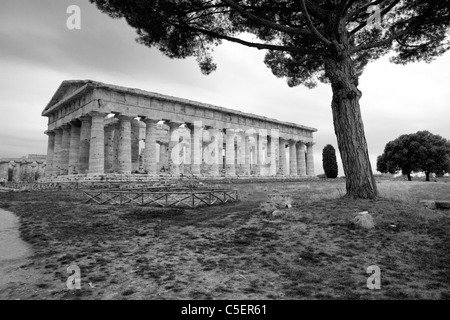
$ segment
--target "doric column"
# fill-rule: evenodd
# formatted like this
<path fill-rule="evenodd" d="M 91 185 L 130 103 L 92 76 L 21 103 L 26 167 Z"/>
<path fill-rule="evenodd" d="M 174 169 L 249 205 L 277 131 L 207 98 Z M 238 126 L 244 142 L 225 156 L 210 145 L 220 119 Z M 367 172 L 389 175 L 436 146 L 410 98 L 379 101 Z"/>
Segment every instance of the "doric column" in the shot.
<path fill-rule="evenodd" d="M 235 135 L 235 131 L 232 129 L 227 128 L 226 131 L 226 148 L 225 161 L 226 159 L 225 166 L 225 172 L 227 176 L 235 176 L 236 174 L 235 159 L 235 145 L 234 141 Z"/>
<path fill-rule="evenodd" d="M 297 145 L 297 158 L 298 176 L 306 176 L 306 170 L 305 151 L 305 146 L 303 142 L 301 141 L 299 141 Z"/>
<path fill-rule="evenodd" d="M 7 162 L 0 162 L 0 182 L 4 182 L 8 181 L 8 169 L 9 163 Z"/>
<path fill-rule="evenodd" d="M 18 171 L 20 172 L 19 177 L 19 182 L 24 182 L 24 177 L 26 173 L 25 171 L 26 169 L 23 161 L 22 161 L 17 164 L 20 166 L 20 170 Z"/>
<path fill-rule="evenodd" d="M 138 172 L 139 170 L 139 135 L 140 129 L 139 120 L 135 119 L 132 119 L 131 124 L 131 150 L 132 168 L 132 172 Z"/>
<path fill-rule="evenodd" d="M 119 131 L 120 133 L 118 149 L 118 172 L 124 174 L 131 174 L 132 167 L 131 156 L 132 151 L 131 148 L 131 121 L 133 118 L 129 116 L 120 115 L 116 116 L 119 120 Z"/>
<path fill-rule="evenodd" d="M 239 170 L 240 170 L 238 162 L 238 138 L 239 140 L 237 133 L 236 135 L 236 139 L 234 141 L 233 145 L 235 158 L 234 160 L 235 170 L 235 174 L 239 174 Z"/>
<path fill-rule="evenodd" d="M 62 137 L 61 149 L 60 168 L 60 175 L 67 175 L 68 173 L 69 159 L 70 143 L 70 139 L 71 127 L 69 124 L 65 124 L 61 126 L 63 130 Z"/>
<path fill-rule="evenodd" d="M 114 134 L 115 124 L 114 122 L 110 122 L 104 126 L 104 136 L 105 140 L 104 145 L 105 173 L 109 173 L 113 172 L 114 152 Z"/>
<path fill-rule="evenodd" d="M 274 164 L 275 168 L 273 170 L 275 176 L 277 175 L 279 170 L 280 154 L 280 144 L 279 133 L 280 135 L 279 129 L 271 129 L 271 139 L 273 140 L 273 144 L 272 148 L 275 148 L 274 155 L 274 159 L 275 163 Z"/>
<path fill-rule="evenodd" d="M 268 153 L 267 150 L 268 145 L 267 144 L 267 130 L 263 129 L 258 129 L 258 144 L 257 148 L 258 152 L 258 160 L 259 168 L 257 172 L 258 175 L 263 176 L 267 175 L 267 167 L 266 162 Z"/>
<path fill-rule="evenodd" d="M 91 116 L 83 116 L 78 119 L 81 121 L 80 137 L 79 154 L 79 174 L 88 174 L 89 164 L 90 140 L 91 138 Z"/>
<path fill-rule="evenodd" d="M 237 146 L 236 150 L 237 164 L 237 168 L 239 175 L 246 175 L 246 152 L 245 135 L 245 131 L 241 130 L 237 133 Z"/>
<path fill-rule="evenodd" d="M 253 162 L 254 164 L 252 170 L 253 168 L 254 173 L 256 176 L 260 176 L 261 170 L 261 162 L 260 157 L 261 157 L 259 145 L 260 143 L 260 138 L 258 133 L 257 131 L 254 135 L 255 141 L 253 158 Z"/>
<path fill-rule="evenodd" d="M 201 173 L 204 175 L 208 175 L 209 171 L 209 166 L 208 159 L 209 161 L 208 154 L 209 146 L 210 142 L 211 141 L 206 138 L 207 137 L 211 136 L 210 135 L 206 133 L 208 132 L 208 127 L 204 125 L 202 132 L 202 145 L 201 149 L 202 155 L 202 162 L 200 168 Z"/>
<path fill-rule="evenodd" d="M 14 161 L 10 161 L 8 164 L 8 180 L 9 182 L 10 175 L 11 173 L 11 180 L 12 182 L 12 177 L 14 169 L 15 163 Z"/>
<path fill-rule="evenodd" d="M 40 163 L 38 162 L 36 175 L 36 179 L 39 180 L 43 177 L 44 177 L 45 173 L 46 163 L 42 162 Z"/>
<path fill-rule="evenodd" d="M 52 175 L 53 171 L 53 159 L 54 155 L 55 139 L 55 133 L 52 131 L 45 131 L 45 133 L 48 137 L 47 157 L 46 161 L 47 165 L 46 167 L 45 174 L 46 177 L 50 177 Z"/>
<path fill-rule="evenodd" d="M 59 176 L 62 168 L 61 165 L 62 144 L 63 130 L 60 128 L 56 128 L 58 129 L 54 129 L 55 135 L 54 149 L 53 164 L 53 175 L 55 176 Z"/>
<path fill-rule="evenodd" d="M 29 164 L 24 161 L 20 162 L 20 178 L 19 178 L 21 182 L 28 182 L 29 178 L 28 165 Z"/>
<path fill-rule="evenodd" d="M 104 155 L 104 121 L 106 114 L 104 113 L 94 111 L 90 113 L 92 119 L 91 130 L 91 135 L 89 155 L 89 169 L 88 173 L 91 175 L 105 174 L 104 166 L 105 164 Z"/>
<path fill-rule="evenodd" d="M 177 153 L 179 156 L 179 173 L 180 175 L 184 175 L 185 173 L 189 173 L 190 168 L 185 169 L 185 159 L 187 159 L 187 153 L 188 153 L 190 157 L 190 150 L 187 150 L 187 140 L 190 140 L 190 134 L 187 129 L 188 128 L 182 127 L 180 127 L 177 133 L 178 135 L 179 133 L 179 142 L 177 145 L 176 149 L 172 149 L 172 156 Z M 190 160 L 189 158 L 189 162 L 190 164 Z"/>
<path fill-rule="evenodd" d="M 160 146 L 159 163 L 159 169 L 162 170 L 167 173 L 168 171 L 168 155 L 167 157 L 168 151 L 168 147 L 166 143 L 160 142 Z"/>
<path fill-rule="evenodd" d="M 15 182 L 21 182 L 21 164 L 17 162 L 14 162 L 13 167 L 13 172 L 12 181 Z"/>
<path fill-rule="evenodd" d="M 38 166 L 37 162 L 34 161 L 34 162 L 30 164 L 31 169 L 31 173 L 30 177 L 32 182 L 36 181 L 37 180 L 37 176 Z"/>
<path fill-rule="evenodd" d="M 33 177 L 33 169 L 32 164 L 34 163 L 26 163 L 26 181 L 29 182 L 33 182 L 35 181 L 35 177 Z"/>
<path fill-rule="evenodd" d="M 279 166 L 278 175 L 282 176 L 286 176 L 287 174 L 286 154 L 286 140 L 283 138 L 279 138 Z"/>
<path fill-rule="evenodd" d="M 27 175 L 27 165 L 24 161 L 20 162 L 20 181 L 22 182 L 26 182 L 27 180 L 26 181 Z"/>
<path fill-rule="evenodd" d="M 289 170 L 290 168 L 289 175 L 292 176 L 297 176 L 297 159 L 296 142 L 292 140 L 289 140 L 289 163 L 290 165 Z"/>
<path fill-rule="evenodd" d="M 179 138 L 179 135 L 178 135 L 174 132 L 179 129 L 181 124 L 179 123 L 171 122 L 167 122 L 169 123 L 165 123 L 169 126 L 169 140 L 168 155 L 168 159 L 169 173 L 172 175 L 178 176 L 180 173 L 180 163 L 181 158 L 179 154 L 174 156 L 173 151 L 174 147 L 178 144 L 179 144 L 179 139 L 175 139 L 175 138 Z"/>
<path fill-rule="evenodd" d="M 69 124 L 71 125 L 70 142 L 69 156 L 68 169 L 68 174 L 73 175 L 78 174 L 79 170 L 80 147 L 81 124 L 79 121 L 73 121 Z"/>
<path fill-rule="evenodd" d="M 217 164 L 214 166 L 218 169 L 213 168 L 213 174 L 219 176 L 223 175 L 222 174 L 222 170 L 224 169 L 224 138 L 225 134 L 223 130 L 224 129 L 213 129 L 213 132 L 215 132 L 215 139 L 217 139 Z"/>
<path fill-rule="evenodd" d="M 251 151 L 250 136 L 244 132 L 244 147 L 245 157 L 243 169 L 243 174 L 246 175 L 250 175 L 250 169 Z"/>
<path fill-rule="evenodd" d="M 187 126 L 190 131 L 190 145 L 191 151 L 190 149 L 191 165 L 190 163 L 191 170 L 191 174 L 196 175 L 200 175 L 201 171 L 202 156 L 201 151 L 202 137 L 201 122 L 194 121 L 194 124 L 187 124 Z"/>
<path fill-rule="evenodd" d="M 271 134 L 268 138 L 267 148 L 268 152 L 268 157 L 270 158 L 269 171 L 269 175 L 272 176 L 276 176 L 277 172 L 278 146 L 279 140 L 278 135 L 273 135 Z"/>
<path fill-rule="evenodd" d="M 309 176 L 313 176 L 315 175 L 314 170 L 314 166 L 313 147 L 314 143 L 311 142 L 306 144 L 307 148 L 307 152 L 306 167 L 306 174 Z"/>
<path fill-rule="evenodd" d="M 118 157 L 118 153 L 120 137 L 120 121 L 116 121 L 113 126 L 114 128 L 113 147 L 113 155 L 112 172 L 118 173 L 117 172 L 119 171 L 119 167 L 118 162 L 119 164 Z"/>
<path fill-rule="evenodd" d="M 148 174 L 157 174 L 157 169 L 156 142 L 156 138 L 157 126 L 158 120 L 148 119 L 144 119 L 146 126 L 145 144 L 144 155 L 144 171 Z"/>
<path fill-rule="evenodd" d="M 205 173 L 209 176 L 221 176 L 221 170 L 223 167 L 223 133 L 221 129 L 215 129 L 210 127 L 206 127 L 207 131 L 203 133 L 208 136 L 209 136 L 209 140 L 204 141 L 205 143 L 203 150 L 203 157 Z"/>

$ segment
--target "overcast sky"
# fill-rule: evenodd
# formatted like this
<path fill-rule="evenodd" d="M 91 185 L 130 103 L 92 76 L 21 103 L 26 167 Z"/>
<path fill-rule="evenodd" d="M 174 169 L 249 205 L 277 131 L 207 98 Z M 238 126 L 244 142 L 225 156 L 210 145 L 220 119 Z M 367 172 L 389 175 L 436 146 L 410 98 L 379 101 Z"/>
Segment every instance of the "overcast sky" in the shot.
<path fill-rule="evenodd" d="M 321 153 L 325 144 L 332 144 L 338 152 L 331 111 L 331 88 L 325 84 L 311 90 L 304 87 L 289 88 L 284 80 L 276 78 L 263 62 L 265 52 L 226 42 L 215 50 L 214 58 L 218 66 L 217 71 L 208 76 L 202 75 L 194 59 L 172 60 L 160 54 L 158 50 L 145 47 L 135 42 L 136 32 L 122 20 L 112 19 L 86 0 L 0 0 L 0 157 L 18 157 L 33 153 L 46 154 L 47 137 L 44 133 L 48 121 L 40 114 L 62 81 L 69 79 L 88 79 L 170 95 L 243 111 L 317 128 L 315 135 L 315 160 L 316 174 L 322 173 Z M 361 104 L 372 167 L 376 169 L 376 157 L 381 154 L 386 143 L 402 134 L 426 130 L 450 139 L 450 52 L 430 64 L 418 63 L 402 66 L 391 64 L 386 57 L 370 64 L 360 79 L 360 89 L 363 93 Z M 81 30 L 67 30 L 67 7 L 74 4 L 81 8 Z M 339 159 L 339 175 L 343 175 L 342 165 Z"/>

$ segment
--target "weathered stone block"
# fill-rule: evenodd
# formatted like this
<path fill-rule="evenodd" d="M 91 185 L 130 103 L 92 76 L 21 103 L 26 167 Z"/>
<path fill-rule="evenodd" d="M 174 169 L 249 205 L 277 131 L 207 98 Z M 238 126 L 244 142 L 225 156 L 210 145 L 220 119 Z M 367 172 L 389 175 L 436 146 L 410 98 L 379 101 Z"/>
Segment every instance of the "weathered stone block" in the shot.
<path fill-rule="evenodd" d="M 270 194 L 268 195 L 267 196 L 267 202 L 276 204 L 278 207 L 285 208 L 290 208 L 292 205 L 292 199 L 291 195 L 287 194 Z"/>
<path fill-rule="evenodd" d="M 419 203 L 429 209 L 436 209 L 436 204 L 434 200 L 422 200 L 420 201 L 419 202 Z"/>
<path fill-rule="evenodd" d="M 366 229 L 373 229 L 375 226 L 375 222 L 372 216 L 366 211 L 367 212 L 362 212 L 357 214 L 352 221 L 356 225 Z"/>
<path fill-rule="evenodd" d="M 441 201 L 435 201 L 436 208 L 439 209 L 450 209 L 450 201 L 445 201 L 439 200 Z"/>
<path fill-rule="evenodd" d="M 262 214 L 272 214 L 277 208 L 276 204 L 273 203 L 269 203 L 265 202 L 267 203 L 263 203 L 260 205 L 259 212 Z"/>
<path fill-rule="evenodd" d="M 285 216 L 285 212 L 282 210 L 276 210 L 272 212 L 272 216 L 278 218 Z"/>

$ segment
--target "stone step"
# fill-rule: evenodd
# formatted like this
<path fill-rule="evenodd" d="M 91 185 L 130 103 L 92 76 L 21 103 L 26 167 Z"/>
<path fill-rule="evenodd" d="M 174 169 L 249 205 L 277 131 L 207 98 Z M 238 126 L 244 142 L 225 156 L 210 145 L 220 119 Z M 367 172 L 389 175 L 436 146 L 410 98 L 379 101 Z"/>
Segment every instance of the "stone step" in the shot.
<path fill-rule="evenodd" d="M 446 200 L 420 200 L 419 203 L 426 207 L 430 209 L 438 209 L 443 210 L 450 209 L 450 201 Z"/>

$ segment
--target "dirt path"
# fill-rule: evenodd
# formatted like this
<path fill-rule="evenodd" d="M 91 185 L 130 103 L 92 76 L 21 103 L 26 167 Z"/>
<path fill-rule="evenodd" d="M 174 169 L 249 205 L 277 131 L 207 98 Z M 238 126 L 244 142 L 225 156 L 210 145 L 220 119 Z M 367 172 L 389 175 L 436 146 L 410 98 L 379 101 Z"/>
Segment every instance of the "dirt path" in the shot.
<path fill-rule="evenodd" d="M 35 271 L 27 267 L 31 262 L 30 257 L 32 253 L 32 250 L 29 245 L 20 238 L 19 225 L 19 218 L 11 212 L 0 209 L 0 298 L 3 298 L 2 293 L 7 292 L 10 287 L 18 286 L 23 284 L 26 282 L 34 282 L 38 274 Z"/>

